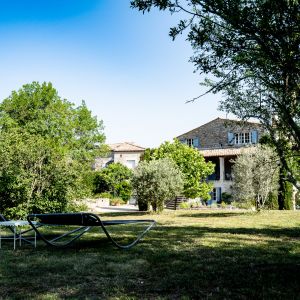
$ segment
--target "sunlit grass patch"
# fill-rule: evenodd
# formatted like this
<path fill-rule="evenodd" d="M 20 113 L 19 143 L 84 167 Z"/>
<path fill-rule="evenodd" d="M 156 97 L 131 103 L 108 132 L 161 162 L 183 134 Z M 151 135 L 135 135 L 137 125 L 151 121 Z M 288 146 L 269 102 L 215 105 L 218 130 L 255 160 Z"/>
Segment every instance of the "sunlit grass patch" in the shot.
<path fill-rule="evenodd" d="M 158 225 L 152 229 L 137 246 L 127 251 L 115 249 L 99 230 L 95 229 L 84 235 L 71 246 L 65 249 L 50 248 L 39 241 L 37 249 L 26 245 L 13 251 L 11 242 L 4 242 L 0 251 L 0 290 L 2 299 L 59 299 L 63 298 L 78 299 L 192 299 L 206 298 L 221 299 L 277 298 L 296 299 L 300 292 L 299 284 L 300 272 L 300 212 L 285 211 L 283 212 L 275 211 L 256 213 L 252 212 L 212 210 L 202 211 L 190 211 L 166 211 L 160 215 L 129 214 L 121 215 L 117 214 L 105 215 L 102 219 L 111 219 L 154 218 Z M 114 226 L 112 234 L 118 239 L 127 240 L 140 230 L 139 226 L 128 228 L 121 226 Z"/>

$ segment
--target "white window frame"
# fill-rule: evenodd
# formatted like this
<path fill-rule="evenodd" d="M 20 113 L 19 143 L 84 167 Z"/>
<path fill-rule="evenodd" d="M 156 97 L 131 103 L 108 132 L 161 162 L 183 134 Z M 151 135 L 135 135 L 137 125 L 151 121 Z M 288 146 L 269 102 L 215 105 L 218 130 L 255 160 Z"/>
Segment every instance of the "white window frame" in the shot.
<path fill-rule="evenodd" d="M 251 137 L 250 132 L 242 132 L 238 133 L 235 133 L 234 136 L 234 140 L 235 144 L 243 145 L 246 144 L 250 144 L 251 142 L 250 137 L 250 135 Z"/>
<path fill-rule="evenodd" d="M 136 160 L 132 159 L 133 160 L 126 160 L 126 166 L 130 169 L 134 169 L 136 166 Z"/>

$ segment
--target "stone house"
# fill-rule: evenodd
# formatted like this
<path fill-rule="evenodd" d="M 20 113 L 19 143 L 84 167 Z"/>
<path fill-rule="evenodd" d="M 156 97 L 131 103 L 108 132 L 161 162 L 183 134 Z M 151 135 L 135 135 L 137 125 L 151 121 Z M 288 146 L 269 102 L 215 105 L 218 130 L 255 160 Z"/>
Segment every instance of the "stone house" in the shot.
<path fill-rule="evenodd" d="M 131 169 L 134 169 L 138 164 L 140 160 L 141 156 L 144 152 L 145 148 L 142 147 L 129 142 L 122 142 L 124 143 L 120 143 L 110 144 L 108 146 L 110 150 L 110 151 L 107 157 L 96 158 L 93 168 L 94 170 L 98 170 L 105 167 L 109 164 L 114 162 L 115 163 L 119 162 L 120 163 L 126 166 Z"/>
<path fill-rule="evenodd" d="M 233 160 L 244 151 L 252 151 L 259 140 L 264 131 L 262 127 L 259 123 L 247 122 L 217 118 L 199 127 L 185 133 L 177 137 L 181 142 L 198 149 L 203 155 L 206 160 L 215 163 L 215 172 L 207 178 L 208 180 L 213 183 L 214 188 L 211 194 L 211 200 L 214 201 L 221 202 L 223 192 L 231 193 L 232 177 L 232 170 Z"/>

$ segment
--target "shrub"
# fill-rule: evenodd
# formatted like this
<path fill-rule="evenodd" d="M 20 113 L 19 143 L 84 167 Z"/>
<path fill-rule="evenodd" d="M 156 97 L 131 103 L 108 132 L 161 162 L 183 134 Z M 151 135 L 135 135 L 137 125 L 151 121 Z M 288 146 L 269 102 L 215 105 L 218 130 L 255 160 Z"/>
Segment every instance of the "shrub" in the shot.
<path fill-rule="evenodd" d="M 226 202 L 224 203 L 227 204 L 231 204 L 232 199 L 232 195 L 228 193 L 224 192 L 222 194 L 222 201 Z"/>
<path fill-rule="evenodd" d="M 94 179 L 94 194 L 101 193 L 105 192 L 109 193 L 115 197 L 120 197 L 126 201 L 130 199 L 132 192 L 131 178 L 132 176 L 132 170 L 125 166 L 119 163 L 112 163 L 107 166 L 99 171 L 95 172 Z"/>
<path fill-rule="evenodd" d="M 127 181 L 123 181 L 118 184 L 117 184 L 115 188 L 116 192 L 117 195 L 122 198 L 125 202 L 129 200 L 132 194 L 132 185 Z"/>
<path fill-rule="evenodd" d="M 126 203 L 122 200 L 124 199 L 118 198 L 113 198 L 111 199 L 110 200 L 110 204 L 111 206 L 115 206 L 123 204 L 124 204 Z"/>
<path fill-rule="evenodd" d="M 182 202 L 181 204 L 180 202 L 179 208 L 182 209 L 189 209 L 190 208 L 190 204 L 187 202 Z"/>
<path fill-rule="evenodd" d="M 93 198 L 104 198 L 109 199 L 113 198 L 113 194 L 112 196 L 109 192 L 102 192 L 104 193 L 95 194 L 94 193 Z"/>

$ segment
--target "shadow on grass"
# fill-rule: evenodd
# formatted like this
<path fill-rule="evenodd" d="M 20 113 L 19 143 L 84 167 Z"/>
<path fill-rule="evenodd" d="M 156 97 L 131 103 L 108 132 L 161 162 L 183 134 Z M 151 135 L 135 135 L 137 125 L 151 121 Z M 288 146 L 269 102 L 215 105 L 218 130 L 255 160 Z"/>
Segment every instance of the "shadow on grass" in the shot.
<path fill-rule="evenodd" d="M 102 214 L 100 213 L 98 213 L 99 217 L 104 220 L 107 217 L 117 217 L 122 216 L 120 217 L 126 216 L 130 216 L 134 218 L 135 217 L 140 216 L 144 216 L 151 217 L 151 214 L 148 212 L 134 211 L 136 212 L 106 212 Z"/>
<path fill-rule="evenodd" d="M 157 225 L 144 239 L 140 244 L 128 251 L 116 250 L 104 236 L 98 233 L 88 234 L 68 249 L 55 249 L 44 246 L 35 250 L 28 248 L 20 249 L 14 252 L 6 247 L 0 251 L 0 286 L 2 299 L 43 299 L 47 297 L 53 299 L 69 298 L 74 299 L 107 299 L 115 297 L 125 299 L 181 299 L 185 297 L 189 299 L 254 299 L 296 299 L 300 293 L 299 283 L 300 269 L 300 244 L 288 238 L 297 238 L 300 232 L 298 228 L 265 228 L 261 229 L 241 228 L 214 228 L 194 226 L 163 226 Z M 122 228 L 115 234 L 127 235 L 126 229 Z M 255 236 L 256 240 L 249 244 L 248 237 Z M 277 237 L 288 237 L 284 243 Z"/>
<path fill-rule="evenodd" d="M 202 211 L 198 213 L 194 213 L 196 212 L 194 211 L 190 213 L 184 213 L 179 215 L 179 217 L 183 217 L 202 218 L 208 218 L 215 217 L 219 218 L 234 217 L 254 215 L 256 213 L 250 212 L 244 212 L 246 211 L 240 212 L 209 212 L 211 211 L 205 212 Z"/>

